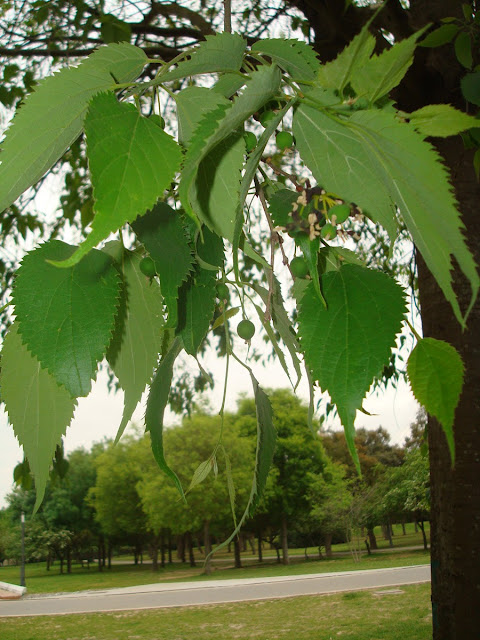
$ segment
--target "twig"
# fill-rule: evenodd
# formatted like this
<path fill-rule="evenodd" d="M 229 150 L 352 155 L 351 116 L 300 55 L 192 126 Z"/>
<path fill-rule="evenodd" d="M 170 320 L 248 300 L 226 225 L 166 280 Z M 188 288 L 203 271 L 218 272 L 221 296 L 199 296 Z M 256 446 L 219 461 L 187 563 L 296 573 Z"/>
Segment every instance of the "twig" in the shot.
<path fill-rule="evenodd" d="M 232 33 L 231 16 L 231 0 L 224 0 L 224 32 Z"/>

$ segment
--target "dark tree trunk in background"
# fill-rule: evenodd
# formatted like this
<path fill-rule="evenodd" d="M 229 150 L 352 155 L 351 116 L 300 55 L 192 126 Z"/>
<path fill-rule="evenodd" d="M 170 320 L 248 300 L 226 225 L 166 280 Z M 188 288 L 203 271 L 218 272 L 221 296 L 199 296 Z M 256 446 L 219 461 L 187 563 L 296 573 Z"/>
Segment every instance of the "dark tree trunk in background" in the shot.
<path fill-rule="evenodd" d="M 262 534 L 260 529 L 259 529 L 257 534 L 258 550 L 258 560 L 260 563 L 263 562 L 263 558 L 262 541 Z"/>
<path fill-rule="evenodd" d="M 327 533 L 324 540 L 325 544 L 325 549 L 326 557 L 330 559 L 331 557 L 332 559 L 332 540 L 333 536 L 331 533 Z"/>
<path fill-rule="evenodd" d="M 441 428 L 436 420 L 429 418 L 428 425 L 431 491 L 431 535 L 433 640 L 478 640 L 480 625 L 480 330 L 480 305 L 478 301 L 469 318 L 467 331 L 463 332 L 439 289 L 420 256 L 418 256 L 419 293 L 424 336 L 445 340 L 455 346 L 462 356 L 465 366 L 465 383 L 463 393 L 455 414 L 454 429 L 456 452 L 455 468 L 451 467 L 449 451 Z M 417 49 L 415 62 L 394 96 L 400 108 L 410 112 L 429 103 L 450 103 L 463 111 L 467 107 L 460 91 L 460 80 L 466 72 L 456 61 L 452 43 L 433 49 Z M 326 0 L 287 0 L 287 4 L 298 7 L 308 19 L 315 37 L 315 45 L 323 62 L 334 58 L 365 21 L 368 8 L 356 8 L 352 5 L 344 12 L 345 3 Z M 464 150 L 462 140 L 458 137 L 434 140 L 450 172 L 466 229 L 465 236 L 480 265 L 480 189 L 472 167 L 473 153 Z M 442 19 L 452 16 L 463 20 L 462 3 L 455 0 L 410 0 L 409 10 L 403 10 L 399 1 L 391 0 L 374 22 L 400 39 L 431 22 L 438 28 Z M 469 284 L 455 270 L 455 289 L 462 309 L 466 310 L 471 294 Z"/>
<path fill-rule="evenodd" d="M 206 575 L 210 575 L 212 570 L 211 563 L 211 557 L 208 557 L 212 550 L 211 538 L 210 533 L 210 521 L 205 519 L 204 524 L 204 529 L 203 533 L 204 537 L 204 544 L 205 552 L 204 552 L 206 560 L 205 562 L 204 571 Z"/>
<path fill-rule="evenodd" d="M 289 564 L 288 543 L 288 526 L 286 514 L 283 513 L 281 521 L 281 535 L 282 557 L 282 561 L 284 565 Z"/>
<path fill-rule="evenodd" d="M 369 545 L 371 550 L 377 550 L 378 548 L 376 537 L 373 528 L 367 528 L 367 534 L 369 541 Z"/>
<path fill-rule="evenodd" d="M 238 537 L 237 535 L 234 539 L 234 556 L 235 568 L 240 568 L 242 567 L 241 558 L 241 549 L 240 542 Z"/>

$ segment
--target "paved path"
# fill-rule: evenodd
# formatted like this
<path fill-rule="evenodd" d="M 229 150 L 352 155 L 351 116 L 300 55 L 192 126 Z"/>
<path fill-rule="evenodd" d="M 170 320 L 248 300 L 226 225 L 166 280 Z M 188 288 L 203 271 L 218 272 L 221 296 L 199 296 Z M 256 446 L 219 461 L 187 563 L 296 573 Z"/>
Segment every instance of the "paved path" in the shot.
<path fill-rule="evenodd" d="M 330 593 L 363 589 L 393 587 L 402 585 L 426 582 L 430 581 L 430 565 L 418 565 L 409 567 L 278 577 L 235 580 L 217 580 L 193 582 L 161 583 L 124 588 L 32 596 L 25 596 L 21 600 L 0 602 L 0 616 L 27 616 L 101 612 L 108 611 L 201 605 Z"/>

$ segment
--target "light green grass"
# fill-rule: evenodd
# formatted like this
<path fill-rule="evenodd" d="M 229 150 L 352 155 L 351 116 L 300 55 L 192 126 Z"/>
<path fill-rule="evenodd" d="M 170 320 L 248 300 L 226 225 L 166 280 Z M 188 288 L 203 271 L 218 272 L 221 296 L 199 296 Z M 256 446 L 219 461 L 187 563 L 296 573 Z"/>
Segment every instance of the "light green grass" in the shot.
<path fill-rule="evenodd" d="M 401 588 L 401 593 L 380 596 L 381 589 L 330 595 L 297 597 L 267 601 L 136 611 L 81 615 L 44 616 L 32 618 L 5 618 L 0 621 L 0 639 L 5 640 L 272 640 L 331 640 L 341 638 L 352 640 L 397 640 L 402 637 L 411 640 L 428 640 L 431 636 L 430 585 L 412 585 Z"/>
<path fill-rule="evenodd" d="M 204 576 L 202 561 L 194 569 L 185 564 L 176 563 L 154 573 L 150 564 L 136 566 L 132 565 L 113 564 L 112 568 L 100 572 L 93 565 L 89 570 L 74 564 L 72 573 L 60 575 L 57 564 L 48 572 L 44 563 L 26 565 L 26 583 L 29 594 L 48 593 L 123 587 L 160 582 L 263 577 L 344 571 L 425 564 L 430 561 L 429 554 L 419 550 L 374 554 L 370 556 L 362 555 L 359 562 L 355 562 L 351 556 L 339 557 L 329 560 L 304 560 L 303 556 L 297 558 L 293 557 L 291 565 L 285 566 L 272 561 L 267 561 L 261 564 L 251 564 L 241 569 L 235 569 L 226 563 L 214 564 L 211 577 Z M 0 581 L 19 584 L 19 567 L 0 567 Z"/>

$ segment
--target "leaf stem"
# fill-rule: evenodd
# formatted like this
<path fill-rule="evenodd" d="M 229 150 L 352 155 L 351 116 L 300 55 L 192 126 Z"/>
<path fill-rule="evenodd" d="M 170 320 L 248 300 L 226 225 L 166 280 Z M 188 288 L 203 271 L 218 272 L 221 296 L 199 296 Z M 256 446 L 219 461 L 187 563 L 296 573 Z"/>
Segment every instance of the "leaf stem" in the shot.
<path fill-rule="evenodd" d="M 414 327 L 406 317 L 405 320 L 405 321 L 414 335 L 417 340 L 417 341 L 421 341 L 423 339 L 415 329 Z"/>

